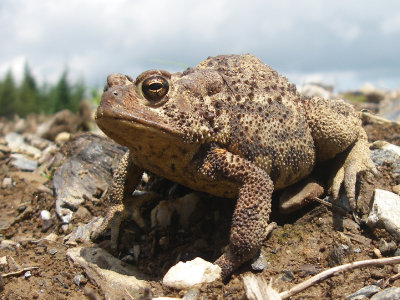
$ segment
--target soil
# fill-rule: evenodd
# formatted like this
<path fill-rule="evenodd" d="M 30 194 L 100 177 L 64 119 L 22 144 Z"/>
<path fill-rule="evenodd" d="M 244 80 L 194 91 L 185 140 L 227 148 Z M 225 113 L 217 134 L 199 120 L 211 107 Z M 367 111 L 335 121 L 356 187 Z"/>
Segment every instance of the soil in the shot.
<path fill-rule="evenodd" d="M 4 278 L 4 282 L 0 284 L 0 299 L 83 299 L 87 297 L 94 299 L 103 297 L 100 289 L 88 280 L 83 280 L 78 286 L 74 281 L 74 277 L 84 273 L 82 269 L 73 265 L 66 257 L 67 246 L 63 242 L 63 237 L 78 225 L 89 221 L 95 216 L 104 215 L 106 206 L 103 202 L 94 207 L 89 207 L 75 219 L 66 231 L 56 219 L 50 227 L 44 226 L 39 214 L 44 208 L 54 214 L 54 198 L 50 193 L 38 192 L 37 188 L 19 176 L 17 170 L 8 164 L 8 155 L 3 155 L 0 159 L 0 183 L 5 176 L 12 177 L 15 184 L 7 189 L 0 189 L 0 240 L 12 240 L 19 243 L 19 247 L 7 247 L 0 250 L 0 256 L 10 256 L 21 268 L 39 267 L 30 271 L 31 276 L 27 277 L 25 273 Z M 271 221 L 278 222 L 278 227 L 264 243 L 263 251 L 268 266 L 260 273 L 268 280 L 274 278 L 274 288 L 283 291 L 327 268 L 353 261 L 375 258 L 374 250 L 382 240 L 390 242 L 392 238 L 383 230 L 371 230 L 365 226 L 357 224 L 351 216 L 344 216 L 320 204 L 312 204 L 300 211 L 287 215 L 280 214 L 276 201 L 277 195 L 274 195 Z M 186 229 L 179 225 L 178 218 L 173 218 L 171 226 L 167 229 L 157 228 L 143 232 L 133 223 L 127 223 L 122 232 L 119 257 L 130 263 L 137 265 L 142 271 L 153 279 L 150 283 L 152 296 L 182 297 L 186 292 L 162 287 L 160 280 L 169 268 L 179 261 L 186 261 L 199 256 L 212 262 L 221 254 L 228 242 L 230 218 L 233 208 L 233 202 L 228 199 L 222 199 L 202 194 L 202 200 L 191 218 L 190 226 Z M 292 299 L 339 299 L 369 284 L 380 284 L 396 273 L 393 265 L 383 267 L 370 267 L 343 273 L 323 281 L 291 298 Z M 249 262 L 235 272 L 227 284 L 220 281 L 200 286 L 200 295 L 205 299 L 246 299 L 241 277 L 252 271 Z M 364 201 L 368 204 L 374 188 L 383 188 L 391 191 L 393 186 L 400 183 L 400 178 L 394 177 L 390 171 L 390 166 L 385 166 L 375 178 L 365 178 L 362 185 Z M 371 140 L 384 139 L 399 145 L 399 128 L 378 125 L 364 124 Z M 133 241 L 141 246 L 141 253 L 137 262 L 132 256 L 130 250 Z M 158 203 L 150 203 L 143 208 L 142 213 L 149 224 L 150 211 Z M 186 194 L 188 189 L 178 187 L 170 198 Z M 173 183 L 160 180 L 160 186 L 165 190 L 169 190 Z M 43 240 L 52 232 L 60 235 L 56 241 Z M 110 242 L 106 239 L 99 244 L 107 250 Z M 400 279 L 391 284 L 400 287 Z M 51 189 L 51 182 L 45 184 Z M 132 299 L 127 295 L 126 299 Z"/>

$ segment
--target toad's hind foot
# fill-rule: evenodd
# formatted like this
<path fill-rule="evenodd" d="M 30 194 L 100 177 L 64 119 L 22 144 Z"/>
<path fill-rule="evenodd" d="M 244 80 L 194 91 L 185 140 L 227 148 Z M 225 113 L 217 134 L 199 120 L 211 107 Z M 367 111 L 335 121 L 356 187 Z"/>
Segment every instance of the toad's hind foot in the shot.
<path fill-rule="evenodd" d="M 330 192 L 332 195 L 334 200 L 338 200 L 340 189 L 343 182 L 345 190 L 346 195 L 348 199 L 351 211 L 354 211 L 356 207 L 355 198 L 355 191 L 357 176 L 359 173 L 368 171 L 376 174 L 377 172 L 375 165 L 370 157 L 370 153 L 368 145 L 366 138 L 362 138 L 357 140 L 353 147 L 347 152 L 343 153 L 344 157 L 342 164 L 333 178 L 331 179 Z"/>

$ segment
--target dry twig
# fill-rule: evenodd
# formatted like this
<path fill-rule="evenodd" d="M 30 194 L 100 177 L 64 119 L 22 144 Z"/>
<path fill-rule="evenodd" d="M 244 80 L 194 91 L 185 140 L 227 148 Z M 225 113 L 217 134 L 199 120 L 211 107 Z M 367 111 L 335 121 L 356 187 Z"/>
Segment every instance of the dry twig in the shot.
<path fill-rule="evenodd" d="M 17 271 L 3 274 L 1 274 L 1 277 L 5 278 L 8 277 L 21 275 L 22 273 L 33 270 L 40 268 L 38 267 L 27 267 L 22 269 L 21 269 Z"/>
<path fill-rule="evenodd" d="M 395 264 L 400 263 L 400 255 L 395 257 L 386 258 L 378 259 L 374 259 L 359 261 L 354 262 L 332 268 L 324 271 L 295 286 L 289 290 L 281 293 L 279 295 L 282 299 L 286 299 L 313 285 L 320 281 L 343 272 L 358 268 L 369 266 L 373 266 L 391 264 Z"/>

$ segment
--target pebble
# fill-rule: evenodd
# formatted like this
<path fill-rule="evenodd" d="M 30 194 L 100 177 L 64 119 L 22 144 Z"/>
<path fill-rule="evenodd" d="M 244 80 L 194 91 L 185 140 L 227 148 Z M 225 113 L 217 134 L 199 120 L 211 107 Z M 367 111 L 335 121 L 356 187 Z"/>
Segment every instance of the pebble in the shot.
<path fill-rule="evenodd" d="M 198 257 L 193 260 L 185 262 L 180 262 L 174 266 L 170 268 L 166 274 L 163 279 L 163 285 L 174 288 L 181 289 L 187 289 L 195 286 L 199 284 L 212 282 L 220 278 L 221 271 L 220 267 Z"/>
<path fill-rule="evenodd" d="M 28 271 L 24 273 L 24 277 L 27 278 L 31 277 L 31 273 L 32 272 Z"/>
<path fill-rule="evenodd" d="M 384 141 L 377 141 L 372 144 L 371 149 L 371 158 L 376 165 L 379 166 L 390 164 L 393 168 L 393 174 L 397 176 L 400 172 L 400 147 Z"/>
<path fill-rule="evenodd" d="M 133 255 L 135 259 L 135 261 L 138 261 L 141 249 L 140 250 L 140 245 L 134 245 L 133 248 Z"/>
<path fill-rule="evenodd" d="M 370 300 L 400 300 L 400 287 L 391 287 L 389 288 L 388 288 L 379 292 L 371 297 Z"/>
<path fill-rule="evenodd" d="M 400 196 L 386 190 L 376 189 L 375 191 L 372 208 L 367 219 L 367 225 L 372 228 L 379 227 L 383 226 L 396 240 L 400 241 Z"/>
<path fill-rule="evenodd" d="M 1 258 L 0 256 L 0 273 L 4 273 L 7 269 L 8 265 L 7 258 L 6 256 L 2 256 Z"/>
<path fill-rule="evenodd" d="M 49 252 L 50 255 L 55 255 L 58 251 L 55 249 L 50 249 Z"/>
<path fill-rule="evenodd" d="M 26 155 L 17 153 L 13 153 L 12 155 L 11 153 L 11 158 L 13 159 L 11 163 L 12 165 L 21 170 L 28 171 L 32 171 L 36 170 L 37 166 L 38 166 L 38 162 L 35 160 L 28 158 Z"/>
<path fill-rule="evenodd" d="M 21 246 L 20 245 L 19 243 L 12 240 L 2 240 L 0 243 L 0 250 L 2 249 L 6 249 L 14 251 L 16 247 L 17 248 Z"/>
<path fill-rule="evenodd" d="M 369 285 L 362 288 L 354 293 L 351 294 L 346 297 L 345 300 L 355 300 L 353 299 L 357 296 L 362 296 L 369 297 L 381 291 L 381 290 L 382 289 L 375 285 Z"/>
<path fill-rule="evenodd" d="M 75 285 L 79 287 L 79 286 L 83 285 L 87 282 L 87 278 L 82 274 L 78 274 L 74 276 L 73 281 Z"/>
<path fill-rule="evenodd" d="M 12 187 L 13 183 L 12 179 L 9 177 L 5 177 L 2 182 L 1 187 L 4 189 L 8 189 L 8 188 Z"/>
<path fill-rule="evenodd" d="M 26 153 L 38 158 L 41 154 L 41 151 L 35 147 L 29 145 L 24 141 L 24 137 L 21 135 L 17 133 L 13 132 L 6 134 L 5 139 L 8 145 L 12 152 L 17 153 Z"/>
<path fill-rule="evenodd" d="M 192 288 L 188 290 L 183 297 L 183 300 L 196 300 L 198 299 L 200 294 L 200 290 L 196 288 Z"/>
<path fill-rule="evenodd" d="M 379 249 L 383 256 L 390 256 L 394 254 L 396 250 L 397 246 L 395 242 L 393 241 L 387 242 L 386 240 L 382 239 L 380 239 L 379 244 Z"/>
<path fill-rule="evenodd" d="M 257 271 L 262 271 L 267 268 L 270 263 L 269 261 L 268 263 L 268 259 L 263 250 L 260 254 L 251 265 L 252 270 Z"/>
<path fill-rule="evenodd" d="M 162 200 L 164 201 L 160 201 L 158 205 L 151 211 L 151 227 L 153 228 L 159 226 L 164 228 L 168 227 L 171 223 L 172 215 L 174 211 L 174 209 L 170 201 L 168 201 Z"/>
<path fill-rule="evenodd" d="M 195 211 L 197 204 L 200 200 L 200 196 L 196 193 L 189 193 L 182 197 L 177 199 L 173 202 L 174 207 L 177 212 L 179 217 L 179 221 L 180 225 L 184 228 L 188 228 L 190 220 L 191 214 Z"/>
<path fill-rule="evenodd" d="M 55 141 L 57 145 L 62 145 L 70 139 L 71 134 L 67 132 L 60 132 L 60 134 L 59 132 L 55 138 Z"/>
<path fill-rule="evenodd" d="M 289 282 L 293 280 L 294 278 L 294 277 L 293 273 L 289 270 L 283 270 L 283 275 L 281 276 L 281 280 L 285 282 Z"/>

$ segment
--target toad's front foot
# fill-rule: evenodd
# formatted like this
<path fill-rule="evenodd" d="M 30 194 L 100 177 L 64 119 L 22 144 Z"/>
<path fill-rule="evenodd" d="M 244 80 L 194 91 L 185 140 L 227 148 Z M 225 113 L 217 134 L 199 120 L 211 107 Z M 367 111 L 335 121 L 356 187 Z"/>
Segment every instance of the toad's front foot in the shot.
<path fill-rule="evenodd" d="M 149 199 L 154 200 L 160 196 L 154 193 L 139 193 L 139 194 L 129 197 L 129 200 L 125 198 L 125 203 L 123 204 L 114 205 L 110 206 L 104 219 L 102 224 L 91 234 L 91 239 L 96 241 L 107 234 L 108 230 L 112 231 L 111 232 L 111 251 L 117 251 L 118 240 L 120 232 L 121 223 L 128 220 L 133 220 L 140 228 L 144 230 L 146 226 L 145 222 L 140 212 L 140 209 L 143 203 L 149 201 Z"/>

